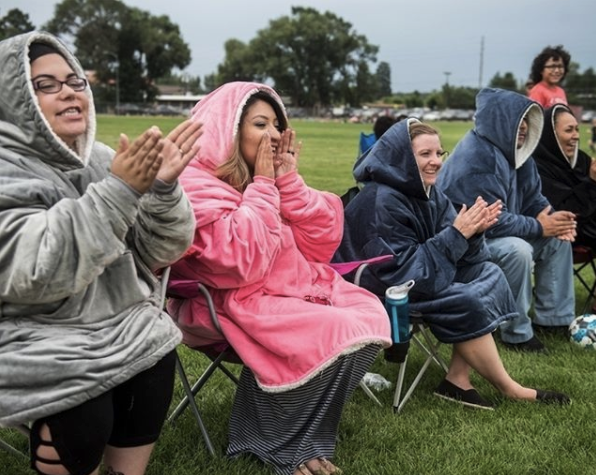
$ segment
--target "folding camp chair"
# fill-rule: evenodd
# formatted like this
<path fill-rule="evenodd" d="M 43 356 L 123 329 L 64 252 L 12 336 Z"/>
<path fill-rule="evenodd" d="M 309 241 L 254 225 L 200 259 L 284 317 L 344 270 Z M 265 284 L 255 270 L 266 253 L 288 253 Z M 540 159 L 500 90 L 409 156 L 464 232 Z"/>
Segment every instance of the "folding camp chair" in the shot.
<path fill-rule="evenodd" d="M 190 348 L 204 354 L 209 358 L 210 363 L 195 383 L 191 386 L 177 351 L 176 356 L 176 369 L 184 390 L 184 397 L 168 417 L 168 422 L 174 423 L 184 410 L 189 406 L 199 427 L 208 450 L 211 454 L 215 456 L 215 449 L 202 418 L 195 399 L 198 393 L 204 386 L 215 371 L 220 370 L 232 381 L 237 385 L 239 380 L 224 364 L 225 362 L 243 364 L 240 359 L 229 344 L 224 339 L 211 296 L 207 288 L 198 281 L 180 281 L 173 283 L 169 282 L 170 267 L 163 270 L 161 278 L 162 284 L 162 307 L 165 307 L 166 298 L 170 297 L 182 299 L 191 298 L 202 295 L 206 300 L 209 316 L 213 325 L 222 335 L 222 340 L 220 344 L 208 346 Z"/>
<path fill-rule="evenodd" d="M 179 281 L 173 282 L 169 280 L 170 268 L 164 270 L 161 278 L 163 291 L 162 300 L 165 304 L 166 297 L 171 297 L 181 299 L 193 298 L 202 295 L 206 302 L 209 316 L 214 327 L 222 336 L 221 344 L 204 347 L 195 347 L 191 348 L 204 354 L 212 361 L 195 383 L 191 386 L 183 366 L 178 356 L 176 364 L 177 372 L 182 383 L 185 396 L 168 417 L 168 422 L 174 422 L 189 405 L 199 426 L 209 452 L 214 455 L 215 451 L 203 421 L 195 399 L 197 395 L 215 371 L 220 370 L 238 386 L 238 379 L 223 363 L 243 364 L 241 360 L 230 345 L 224 339 L 213 301 L 208 289 L 198 281 Z M 357 269 L 357 279 L 368 265 L 384 261 L 393 256 L 382 256 L 364 261 L 339 264 L 331 264 L 341 275 Z M 360 385 L 363 390 L 377 405 L 382 405 L 369 388 L 361 380 Z"/>
<path fill-rule="evenodd" d="M 409 351 L 409 342 L 403 346 L 391 361 L 399 364 L 399 368 L 393 404 L 394 411 L 399 413 L 412 395 L 431 363 L 435 363 L 447 373 L 448 367 L 439 352 L 440 342 L 433 337 L 428 327 L 419 313 L 410 312 L 410 328 L 411 340 L 426 356 L 425 361 L 402 398 Z M 362 275 L 369 265 L 387 262 L 393 259 L 393 255 L 384 255 L 378 257 L 362 261 L 335 264 L 331 264 L 341 275 L 347 276 L 356 269 L 353 280 L 356 285 L 360 285 Z M 378 405 L 382 404 L 362 381 L 361 386 L 365 391 Z"/>
<path fill-rule="evenodd" d="M 588 294 L 581 311 L 582 315 L 590 310 L 590 304 L 596 297 L 596 265 L 594 261 L 596 257 L 591 249 L 588 247 L 580 245 L 573 245 L 573 272 L 575 277 L 586 290 Z M 592 284 L 588 285 L 588 280 L 582 276 L 582 271 L 586 268 L 591 269 Z"/>
<path fill-rule="evenodd" d="M 402 361 L 395 361 L 400 365 L 396 385 L 393 404 L 393 408 L 396 413 L 402 412 L 403 407 L 412 395 L 431 363 L 434 362 L 447 373 L 448 369 L 447 365 L 439 353 L 440 342 L 433 337 L 421 314 L 412 312 L 410 314 L 410 321 L 411 341 L 426 355 L 426 359 L 404 395 L 402 396 L 409 352 L 404 352 Z"/>
<path fill-rule="evenodd" d="M 359 286 L 362 273 L 364 272 L 369 265 L 377 263 L 387 262 L 393 259 L 393 255 L 382 255 L 382 256 L 360 261 L 355 261 L 344 263 L 330 263 L 331 267 L 342 276 L 348 275 L 355 270 L 354 284 Z M 382 404 L 374 394 L 362 380 L 359 385 L 363 390 L 377 405 L 382 406 Z"/>
<path fill-rule="evenodd" d="M 373 146 L 376 141 L 376 137 L 374 133 L 368 133 L 360 132 L 359 141 L 358 153 L 357 157 L 359 157 L 370 148 Z"/>

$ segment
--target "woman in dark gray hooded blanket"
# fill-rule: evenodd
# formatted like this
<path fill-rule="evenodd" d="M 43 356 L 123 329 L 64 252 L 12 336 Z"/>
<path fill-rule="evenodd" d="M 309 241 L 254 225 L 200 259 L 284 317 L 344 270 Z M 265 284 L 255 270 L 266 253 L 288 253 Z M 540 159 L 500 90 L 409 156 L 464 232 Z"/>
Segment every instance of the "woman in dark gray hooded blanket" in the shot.
<path fill-rule="evenodd" d="M 494 406 L 479 395 L 470 382 L 470 370 L 475 370 L 508 398 L 545 402 L 568 403 L 570 399 L 563 394 L 524 387 L 511 378 L 501 362 L 492 334 L 500 323 L 516 316 L 515 304 L 506 280 L 500 269 L 489 261 L 489 256 L 482 233 L 497 221 L 501 208 L 500 201 L 489 206 L 480 196 L 469 209 L 464 206 L 458 214 L 447 197 L 433 186 L 445 155 L 437 130 L 412 118 L 395 125 L 384 134 L 373 148 L 356 163 L 354 177 L 365 186 L 347 206 L 344 239 L 336 255 L 343 262 L 370 258 L 386 254 L 395 255 L 393 262 L 369 267 L 362 277 L 362 285 L 381 297 L 387 288 L 413 279 L 416 283 L 410 292 L 410 308 L 421 313 L 439 341 L 454 345 L 448 374 L 434 392 L 438 396 L 475 407 L 490 409 Z"/>
<path fill-rule="evenodd" d="M 596 252 L 596 161 L 579 148 L 580 131 L 578 122 L 568 105 L 558 104 L 544 111 L 545 119 L 545 124 L 539 144 L 533 155 L 542 182 L 542 192 L 555 209 L 571 211 L 577 216 L 577 236 L 574 243 L 587 246 Z"/>

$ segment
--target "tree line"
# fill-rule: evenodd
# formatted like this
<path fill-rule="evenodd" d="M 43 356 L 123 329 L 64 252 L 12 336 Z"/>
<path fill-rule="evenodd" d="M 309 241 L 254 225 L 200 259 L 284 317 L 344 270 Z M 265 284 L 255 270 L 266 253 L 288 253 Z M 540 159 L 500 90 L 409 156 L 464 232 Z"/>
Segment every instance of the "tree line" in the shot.
<path fill-rule="evenodd" d="M 391 89 L 391 69 L 387 62 L 377 60 L 380 46 L 370 44 L 365 36 L 358 33 L 349 22 L 330 12 L 321 12 L 309 7 L 292 7 L 289 15 L 270 20 L 268 27 L 258 31 L 253 39 L 246 43 L 234 38 L 227 40 L 224 46 L 225 56 L 216 71 L 202 78 L 190 76 L 183 71 L 191 63 L 191 52 L 178 27 L 165 15 L 155 16 L 141 9 L 127 6 L 119 0 L 61 0 L 55 7 L 53 18 L 39 28 L 51 32 L 74 46 L 75 52 L 84 68 L 95 72 L 93 88 L 98 101 L 113 102 L 116 95 L 121 102 L 152 102 L 157 94 L 159 84 L 179 85 L 194 93 L 208 92 L 229 81 L 240 80 L 272 83 L 281 94 L 289 98 L 292 105 L 314 109 L 343 104 L 357 107 L 367 103 L 399 104 L 408 107 L 454 108 L 473 109 L 477 88 L 445 86 L 438 90 L 428 92 L 394 93 Z M 587 108 L 596 108 L 596 75 L 592 67 L 581 73 L 578 63 L 572 63 L 565 84 L 570 102 L 582 104 Z M 12 9 L 0 18 L 0 39 L 35 29 L 27 14 L 18 9 Z M 497 73 L 490 81 L 489 86 L 526 92 L 511 72 Z"/>

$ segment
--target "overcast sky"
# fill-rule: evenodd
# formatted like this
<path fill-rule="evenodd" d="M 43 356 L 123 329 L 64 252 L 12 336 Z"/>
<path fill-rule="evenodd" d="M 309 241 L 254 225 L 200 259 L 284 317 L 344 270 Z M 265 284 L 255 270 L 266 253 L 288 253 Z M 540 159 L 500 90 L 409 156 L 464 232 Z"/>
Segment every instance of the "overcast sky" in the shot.
<path fill-rule="evenodd" d="M 533 58 L 544 46 L 563 44 L 583 71 L 589 67 L 596 69 L 596 0 L 406 0 L 251 0 L 198 0 L 194 1 L 168 0 L 124 0 L 125 4 L 143 9 L 155 15 L 168 15 L 173 22 L 179 25 L 183 39 L 190 45 L 193 62 L 185 69 L 189 74 L 202 77 L 215 71 L 224 58 L 224 42 L 232 37 L 248 43 L 259 30 L 268 27 L 269 21 L 290 14 L 292 5 L 311 6 L 321 12 L 329 11 L 351 23 L 355 32 L 366 36 L 370 43 L 379 46 L 378 61 L 387 61 L 391 67 L 393 90 L 403 92 L 417 90 L 424 92 L 439 88 L 448 80 L 452 86 L 485 86 L 496 73 L 512 72 L 518 80 L 525 81 Z M 33 24 L 38 28 L 52 17 L 57 2 L 49 0 L 0 0 L 0 17 L 13 8 L 18 8 L 29 15 Z"/>

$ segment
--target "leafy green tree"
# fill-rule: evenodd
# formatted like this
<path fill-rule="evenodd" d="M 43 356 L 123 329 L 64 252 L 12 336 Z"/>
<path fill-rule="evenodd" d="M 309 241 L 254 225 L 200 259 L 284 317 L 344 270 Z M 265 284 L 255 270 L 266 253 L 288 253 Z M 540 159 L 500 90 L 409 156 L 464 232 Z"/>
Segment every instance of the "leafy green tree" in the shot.
<path fill-rule="evenodd" d="M 376 72 L 376 76 L 378 88 L 378 96 L 381 97 L 389 96 L 392 94 L 391 85 L 391 70 L 390 65 L 386 62 L 383 61 L 379 63 Z"/>
<path fill-rule="evenodd" d="M 147 12 L 136 8 L 130 8 L 118 0 L 64 0 L 56 5 L 53 18 L 45 25 L 45 29 L 73 43 L 75 47 L 77 56 L 85 68 L 95 70 L 98 83 L 99 95 L 105 98 L 111 94 L 117 78 L 121 101 L 138 102 L 142 100 L 152 100 L 156 94 L 155 80 L 171 73 L 172 68 L 184 69 L 190 62 L 191 57 L 188 45 L 182 40 L 178 26 L 172 23 L 168 16 L 153 16 Z"/>
<path fill-rule="evenodd" d="M 445 108 L 445 97 L 443 93 L 438 91 L 434 91 L 428 95 L 426 101 L 426 106 L 434 110 L 442 109 Z"/>
<path fill-rule="evenodd" d="M 235 81 L 260 81 L 261 79 L 257 73 L 254 65 L 250 47 L 246 44 L 236 39 L 230 39 L 224 44 L 225 56 L 224 62 L 218 66 L 217 78 L 220 84 Z"/>
<path fill-rule="evenodd" d="M 475 109 L 475 99 L 478 89 L 469 87 L 457 87 L 449 86 L 450 91 L 448 107 L 455 109 Z"/>
<path fill-rule="evenodd" d="M 490 87 L 498 88 L 508 90 L 514 91 L 518 91 L 518 86 L 517 81 L 514 75 L 510 72 L 507 72 L 502 76 L 498 73 L 494 75 L 489 84 Z"/>
<path fill-rule="evenodd" d="M 419 91 L 415 90 L 415 91 L 411 93 L 404 96 L 402 103 L 406 105 L 406 107 L 410 108 L 421 107 L 424 105 L 424 99 L 422 95 L 421 95 Z"/>
<path fill-rule="evenodd" d="M 0 40 L 2 40 L 19 34 L 31 31 L 35 29 L 34 25 L 30 21 L 29 15 L 16 8 L 10 10 L 2 17 L 0 17 Z"/>
<path fill-rule="evenodd" d="M 378 87 L 375 75 L 371 74 L 367 61 L 361 61 L 358 65 L 354 82 L 348 77 L 342 77 L 335 86 L 332 102 L 337 103 L 343 103 L 355 107 L 360 107 L 363 103 L 375 100 L 378 96 Z"/>
<path fill-rule="evenodd" d="M 237 39 L 233 43 L 227 42 L 226 57 L 219 70 L 221 77 L 217 78 L 220 83 L 229 78 L 244 77 L 262 81 L 271 80 L 282 94 L 290 96 L 294 105 L 310 107 L 315 106 L 326 106 L 336 102 L 346 102 L 350 99 L 356 100 L 362 95 L 363 79 L 360 75 L 364 73 L 363 62 L 375 62 L 378 47 L 369 44 L 365 37 L 354 32 L 351 24 L 329 12 L 321 13 L 312 8 L 300 7 L 292 7 L 290 16 L 285 16 L 269 21 L 269 27 L 259 31 L 254 39 L 244 48 Z"/>
<path fill-rule="evenodd" d="M 568 98 L 569 103 L 583 106 L 586 109 L 596 110 L 596 74 L 593 68 L 588 68 L 581 74 L 579 70 L 579 65 L 572 62 L 568 73 L 565 80 L 565 88 Z"/>
<path fill-rule="evenodd" d="M 211 92 L 217 88 L 217 87 L 222 84 L 219 82 L 217 74 L 213 73 L 213 74 L 206 75 L 203 80 L 205 92 Z"/>

